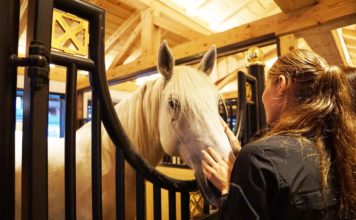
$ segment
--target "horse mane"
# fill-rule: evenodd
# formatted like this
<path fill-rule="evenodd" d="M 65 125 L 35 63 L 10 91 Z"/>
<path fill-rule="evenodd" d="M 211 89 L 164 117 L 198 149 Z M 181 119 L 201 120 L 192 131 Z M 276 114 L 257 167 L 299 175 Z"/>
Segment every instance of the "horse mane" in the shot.
<path fill-rule="evenodd" d="M 158 112 L 161 99 L 161 95 L 164 87 L 164 80 L 162 77 L 153 81 L 149 81 L 143 86 L 138 89 L 130 96 L 119 103 L 115 108 L 119 118 L 128 136 L 139 153 L 151 163 L 155 165 L 157 164 L 163 155 L 163 150 L 160 144 L 158 126 Z"/>

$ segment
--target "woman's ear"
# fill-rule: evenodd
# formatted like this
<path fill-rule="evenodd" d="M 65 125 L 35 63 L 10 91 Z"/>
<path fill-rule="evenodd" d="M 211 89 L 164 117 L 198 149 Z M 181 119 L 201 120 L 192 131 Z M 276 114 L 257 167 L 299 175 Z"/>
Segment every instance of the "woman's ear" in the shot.
<path fill-rule="evenodd" d="M 288 87 L 288 85 L 286 77 L 283 75 L 279 75 L 277 83 L 278 92 L 278 96 L 284 96 Z"/>

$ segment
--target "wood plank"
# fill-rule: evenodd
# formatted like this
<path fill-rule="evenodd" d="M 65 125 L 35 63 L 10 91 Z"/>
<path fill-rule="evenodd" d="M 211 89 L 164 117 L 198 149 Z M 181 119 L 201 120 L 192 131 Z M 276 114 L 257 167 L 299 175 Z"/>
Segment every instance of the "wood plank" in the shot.
<path fill-rule="evenodd" d="M 152 13 L 153 13 L 151 9 L 147 9 L 141 13 L 141 20 L 142 24 L 141 33 L 141 52 L 142 56 L 145 56 L 153 53 L 153 48 L 152 46 L 154 30 L 153 17 Z"/>
<path fill-rule="evenodd" d="M 20 19 L 19 30 L 19 36 L 20 36 L 25 32 L 27 25 L 27 20 L 28 4 L 28 0 L 24 0 L 21 2 L 20 9 L 20 17 L 19 21 Z"/>
<path fill-rule="evenodd" d="M 197 22 L 193 19 L 185 15 L 185 12 L 179 10 L 175 8 L 169 6 L 165 3 L 161 1 L 157 0 L 125 0 L 125 4 L 127 4 L 133 7 L 137 8 L 144 7 L 142 6 L 143 4 L 146 8 L 150 8 L 154 11 L 156 11 L 170 18 L 178 23 L 180 23 L 191 29 L 192 29 L 204 35 L 209 35 L 213 33 L 208 27 L 208 25 Z"/>
<path fill-rule="evenodd" d="M 352 46 L 356 45 L 356 39 L 352 39 L 346 38 L 344 37 L 345 42 L 347 45 L 352 47 Z"/>
<path fill-rule="evenodd" d="M 130 48 L 139 35 L 142 27 L 142 22 L 140 22 L 135 28 L 127 39 L 124 39 L 120 41 L 120 45 L 122 45 L 117 55 L 112 62 L 109 69 L 113 67 L 119 63 L 121 63 L 125 60 L 122 58 L 126 58 L 127 56 L 127 54 Z"/>
<path fill-rule="evenodd" d="M 283 55 L 289 52 L 290 51 L 298 48 L 298 41 L 297 37 L 293 34 L 287 34 L 289 35 L 284 35 L 279 37 L 280 43 L 280 55 Z"/>
<path fill-rule="evenodd" d="M 277 57 L 277 48 L 273 48 L 263 53 L 263 62 L 265 62 L 275 57 Z"/>
<path fill-rule="evenodd" d="M 110 90 L 111 89 L 127 92 L 131 92 L 130 93 L 136 90 L 138 87 L 135 83 L 134 81 L 128 81 L 126 82 L 117 84 L 117 85 L 110 86 Z"/>
<path fill-rule="evenodd" d="M 154 16 L 153 19 L 153 23 L 158 26 L 168 31 L 176 34 L 181 36 L 186 39 L 191 40 L 193 40 L 204 36 L 206 36 L 194 30 L 190 28 L 189 28 L 182 24 L 163 17 L 161 16 Z"/>
<path fill-rule="evenodd" d="M 157 26 L 158 25 L 153 25 L 153 31 L 152 48 L 153 54 L 154 56 L 158 57 L 158 49 L 162 41 L 162 31 L 161 27 Z M 153 11 L 153 16 L 158 17 L 160 17 L 160 13 L 156 11 L 154 13 Z"/>
<path fill-rule="evenodd" d="M 356 40 L 356 30 L 352 30 L 344 28 L 342 28 L 342 34 L 345 38 L 352 39 Z"/>
<path fill-rule="evenodd" d="M 140 12 L 139 14 L 138 12 L 133 14 L 114 32 L 105 42 L 105 53 L 109 53 L 114 46 L 118 41 L 118 40 L 128 33 L 131 28 L 139 21 L 140 17 Z"/>
<path fill-rule="evenodd" d="M 301 35 L 308 44 L 313 51 L 317 53 L 321 56 L 326 59 L 329 64 L 336 65 L 342 65 L 343 63 L 342 59 L 338 50 L 336 44 L 332 35 L 331 31 L 325 31 L 321 32 L 318 32 L 312 35 Z"/>
<path fill-rule="evenodd" d="M 118 26 L 120 26 L 124 21 L 125 23 L 125 19 L 122 18 L 114 14 L 110 13 L 107 12 L 106 15 L 106 21 L 117 25 Z"/>
<path fill-rule="evenodd" d="M 189 42 L 189 40 L 181 36 L 171 32 L 168 32 L 167 30 L 163 30 L 165 31 L 165 35 L 162 35 L 162 39 L 166 39 L 170 46 L 173 47 L 173 45 L 176 45 L 184 43 Z"/>
<path fill-rule="evenodd" d="M 350 53 L 352 54 L 356 54 L 356 47 L 347 47 Z"/>
<path fill-rule="evenodd" d="M 280 8 L 284 13 L 288 13 L 305 7 L 317 4 L 320 1 L 318 0 L 274 0 L 274 1 Z"/>
<path fill-rule="evenodd" d="M 354 39 L 356 40 L 356 30 L 354 30 L 343 28 L 342 30 L 342 34 L 345 38 Z"/>
<path fill-rule="evenodd" d="M 344 24 L 356 23 L 356 0 L 324 0 L 318 4 L 298 10 L 298 12 L 287 14 L 281 13 L 237 27 L 227 31 L 200 38 L 177 46 L 171 49 L 177 60 L 178 59 L 194 55 L 200 54 L 208 50 L 212 44 L 215 44 L 218 48 L 234 44 L 268 34 L 274 34 L 279 36 L 309 29 L 320 29 L 326 27 L 333 28 L 346 26 Z M 135 75 L 137 73 L 146 69 L 154 68 L 156 64 L 156 57 L 152 55 L 143 57 L 132 63 L 116 67 L 106 73 L 109 80 Z M 87 87 L 88 85 L 82 84 L 81 87 Z"/>
<path fill-rule="evenodd" d="M 242 1 L 236 1 L 236 6 L 234 7 L 234 11 L 233 11 L 229 13 L 225 13 L 221 15 L 222 16 L 218 18 L 218 22 L 215 24 L 216 26 L 221 24 L 225 22 L 233 17 L 237 14 L 241 12 L 251 1 L 249 0 L 244 0 Z"/>
<path fill-rule="evenodd" d="M 147 9 L 149 6 L 149 0 L 115 0 L 115 1 L 126 4 L 127 5 L 136 9 L 143 10 Z"/>
<path fill-rule="evenodd" d="M 343 65 L 350 65 L 350 58 L 348 50 L 345 44 L 345 42 L 342 36 L 342 32 L 341 29 L 336 29 L 338 30 L 332 30 L 331 32 L 336 45 L 337 49 L 342 60 Z"/>
<path fill-rule="evenodd" d="M 123 19 L 125 19 L 129 17 L 132 13 L 132 11 L 125 10 L 123 7 L 120 7 L 120 4 L 116 4 L 105 0 L 97 4 L 99 6 L 103 8 L 108 12 L 117 16 Z"/>

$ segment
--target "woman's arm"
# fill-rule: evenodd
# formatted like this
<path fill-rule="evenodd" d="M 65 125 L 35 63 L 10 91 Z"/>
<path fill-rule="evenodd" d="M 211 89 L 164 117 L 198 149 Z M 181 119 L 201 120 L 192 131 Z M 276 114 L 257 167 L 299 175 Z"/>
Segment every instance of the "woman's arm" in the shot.
<path fill-rule="evenodd" d="M 204 159 L 202 162 L 203 173 L 216 188 L 219 189 L 222 195 L 227 194 L 229 190 L 229 185 L 230 177 L 234 162 L 238 153 L 241 149 L 241 146 L 239 142 L 236 137 L 225 122 L 225 121 L 221 119 L 221 122 L 224 128 L 224 131 L 230 143 L 232 150 L 228 157 L 222 158 L 214 149 L 210 147 L 206 150 L 202 150 L 202 152 Z"/>
<path fill-rule="evenodd" d="M 211 182 L 222 192 L 224 200 L 220 205 L 221 205 L 220 209 L 224 218 L 222 219 L 269 219 L 271 218 L 269 209 L 279 191 L 279 187 L 278 178 L 273 164 L 260 148 L 259 146 L 251 146 L 247 145 L 240 152 L 233 166 L 229 166 L 230 162 L 218 157 L 219 155 L 212 149 L 208 148 L 208 150 L 204 152 L 205 162 L 203 162 L 204 173 Z M 226 182 L 228 178 L 230 182 Z M 228 192 L 225 196 L 224 194 Z"/>
<path fill-rule="evenodd" d="M 230 177 L 233 166 L 236 156 L 231 152 L 228 158 L 223 158 L 212 148 L 210 147 L 206 150 L 202 150 L 202 153 L 204 157 L 204 159 L 202 162 L 203 173 L 216 188 L 219 189 L 222 195 L 227 194 L 229 190 L 229 185 Z"/>

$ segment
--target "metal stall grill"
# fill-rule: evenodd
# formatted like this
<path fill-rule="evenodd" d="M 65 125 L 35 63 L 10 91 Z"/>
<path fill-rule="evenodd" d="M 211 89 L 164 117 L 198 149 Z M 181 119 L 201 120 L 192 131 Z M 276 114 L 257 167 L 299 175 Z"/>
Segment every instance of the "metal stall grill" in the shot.
<path fill-rule="evenodd" d="M 0 176 L 2 183 L 0 194 L 0 207 L 1 219 L 15 219 L 14 199 L 15 195 L 14 160 L 15 103 L 17 66 L 28 66 L 25 76 L 24 103 L 23 159 L 22 196 L 22 220 L 37 220 L 48 219 L 48 176 L 47 139 L 49 79 L 49 63 L 67 67 L 65 129 L 65 219 L 76 219 L 76 183 L 75 156 L 76 142 L 75 130 L 77 87 L 77 70 L 85 70 L 90 72 L 90 81 L 93 94 L 92 135 L 92 216 L 95 220 L 102 219 L 101 164 L 101 121 L 105 127 L 117 148 L 116 155 L 116 189 L 117 219 L 125 219 L 124 188 L 124 157 L 137 172 L 137 219 L 145 219 L 144 181 L 148 180 L 154 184 L 154 219 L 161 219 L 161 188 L 169 190 L 169 219 L 175 219 L 176 213 L 176 192 L 181 192 L 181 219 L 189 219 L 189 193 L 198 189 L 195 181 L 181 181 L 170 178 L 157 171 L 136 153 L 125 133 L 118 119 L 113 107 L 107 86 L 104 63 L 104 30 L 105 12 L 101 9 L 83 1 L 75 0 L 29 0 L 28 15 L 28 30 L 27 37 L 29 50 L 26 58 L 18 58 L 17 52 L 19 0 L 5 0 L 3 5 L 0 9 L 1 26 L 9 30 L 9 34 L 2 34 L 0 40 L 0 93 L 1 101 L 0 115 L 1 119 L 0 130 L 4 136 L 1 140 L 0 156 L 1 161 Z M 82 58 L 50 50 L 51 40 L 51 26 L 53 7 L 88 20 L 90 24 L 89 58 Z"/>
<path fill-rule="evenodd" d="M 14 158 L 15 107 L 17 66 L 28 66 L 25 76 L 24 103 L 24 110 L 22 175 L 22 220 L 43 220 L 48 219 L 48 176 L 47 139 L 49 79 L 49 63 L 67 67 L 65 129 L 65 219 L 75 220 L 77 215 L 76 210 L 76 171 L 75 167 L 76 155 L 76 142 L 75 129 L 77 89 L 77 74 L 79 69 L 89 71 L 90 82 L 93 95 L 92 122 L 92 218 L 96 220 L 102 219 L 101 137 L 101 123 L 102 121 L 113 142 L 117 147 L 116 152 L 116 213 L 117 219 L 125 219 L 124 180 L 124 158 L 136 171 L 137 194 L 136 203 L 136 218 L 140 220 L 146 219 L 144 181 L 153 182 L 154 211 L 154 219 L 161 219 L 161 189 L 167 189 L 169 197 L 169 219 L 176 220 L 176 212 L 180 211 L 182 220 L 189 219 L 189 193 L 197 190 L 197 184 L 195 180 L 183 181 L 170 178 L 159 172 L 136 153 L 121 124 L 114 109 L 107 84 L 104 59 L 104 49 L 105 11 L 81 0 L 29 0 L 28 7 L 27 41 L 29 50 L 26 58 L 18 58 L 17 52 L 19 0 L 4 0 L 0 9 L 0 26 L 6 29 L 9 33 L 0 35 L 0 131 L 2 135 L 0 143 L 0 177 L 2 184 L 0 191 L 0 207 L 1 219 L 15 219 L 14 199 L 15 195 Z M 59 52 L 51 51 L 51 38 L 53 7 L 88 20 L 90 37 L 88 58 L 77 57 Z M 181 210 L 176 210 L 176 192 L 181 193 Z M 238 117 L 238 133 L 242 132 L 243 119 Z M 239 103 L 243 113 L 246 100 L 241 99 Z M 239 75 L 239 83 L 244 83 L 244 75 Z M 243 117 L 244 113 L 238 116 Z"/>

